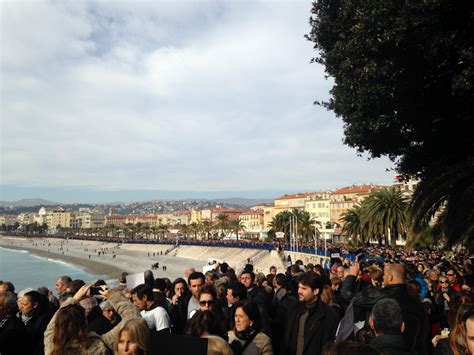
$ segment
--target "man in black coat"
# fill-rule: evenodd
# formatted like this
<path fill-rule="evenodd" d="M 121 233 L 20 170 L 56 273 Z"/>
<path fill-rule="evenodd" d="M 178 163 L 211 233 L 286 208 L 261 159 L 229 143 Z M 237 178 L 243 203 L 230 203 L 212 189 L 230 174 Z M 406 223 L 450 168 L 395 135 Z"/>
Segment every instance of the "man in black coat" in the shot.
<path fill-rule="evenodd" d="M 289 306 L 286 327 L 280 352 L 281 355 L 292 354 L 301 355 L 320 354 L 325 344 L 334 340 L 335 335 L 338 324 L 338 317 L 334 310 L 320 300 L 319 296 L 323 287 L 323 280 L 312 272 L 302 273 L 299 279 L 298 286 L 298 301 Z"/>
<path fill-rule="evenodd" d="M 350 269 L 350 273 L 344 281 L 341 291 L 341 297 L 349 304 L 352 300 L 353 314 L 353 322 L 366 321 L 374 305 L 381 299 L 390 298 L 396 300 L 400 306 L 405 327 L 404 337 L 409 349 L 422 354 L 427 353 L 427 349 L 429 330 L 428 320 L 423 306 L 418 298 L 413 297 L 409 292 L 405 283 L 406 279 L 406 272 L 404 266 L 400 264 L 387 264 L 384 268 L 384 278 L 383 280 L 384 288 L 380 289 L 374 288 L 368 288 L 360 292 L 355 292 L 355 281 L 360 269 L 359 263 L 354 263 Z M 348 317 L 347 311 L 341 323 Z M 343 331 L 341 326 L 338 335 Z"/>
<path fill-rule="evenodd" d="M 17 307 L 15 295 L 11 292 L 0 292 L 0 354 L 5 355 L 16 355 L 31 354 L 32 350 L 31 338 L 30 338 L 22 321 L 14 315 L 15 311 Z"/>
<path fill-rule="evenodd" d="M 409 355 L 410 352 L 403 336 L 402 335 L 405 329 L 401 308 L 395 300 L 388 298 L 377 302 L 374 306 L 369 319 L 370 326 L 374 331 L 376 336 L 370 344 L 387 355 Z"/>

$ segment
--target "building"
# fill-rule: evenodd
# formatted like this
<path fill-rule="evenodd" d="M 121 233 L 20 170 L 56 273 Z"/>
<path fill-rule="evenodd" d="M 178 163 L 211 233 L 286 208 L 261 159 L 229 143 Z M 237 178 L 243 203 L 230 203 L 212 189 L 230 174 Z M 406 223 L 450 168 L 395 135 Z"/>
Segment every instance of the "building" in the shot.
<path fill-rule="evenodd" d="M 192 217 L 192 211 L 188 211 L 187 210 L 183 211 L 178 211 L 173 213 L 173 225 L 179 225 L 177 224 L 184 225 L 188 225 L 191 223 Z"/>
<path fill-rule="evenodd" d="M 238 218 L 243 223 L 241 224 L 245 226 L 243 231 L 240 234 L 246 238 L 252 239 L 257 238 L 261 239 L 263 237 L 262 233 L 264 230 L 264 212 L 261 210 L 248 210 L 250 211 L 245 211 L 240 214 Z"/>
<path fill-rule="evenodd" d="M 68 211 L 60 210 L 56 210 L 51 213 L 46 215 L 48 228 L 51 230 L 55 230 L 57 227 L 66 228 L 70 228 L 71 224 L 71 219 L 75 217 L 74 216 L 72 212 Z"/>
<path fill-rule="evenodd" d="M 17 216 L 17 220 L 20 224 L 21 225 L 26 225 L 34 223 L 34 219 L 35 215 L 34 213 L 23 212 L 25 213 L 21 213 Z"/>
<path fill-rule="evenodd" d="M 6 214 L 2 214 L 1 216 L 0 214 L 0 226 L 4 225 L 7 226 L 14 226 L 17 221 L 17 216 L 13 215 Z"/>
<path fill-rule="evenodd" d="M 124 215 L 107 215 L 105 218 L 105 225 L 112 225 L 116 227 L 124 227 L 128 222 L 127 223 L 128 216 Z"/>
<path fill-rule="evenodd" d="M 244 211 L 243 210 L 237 209 L 215 208 L 208 208 L 210 209 L 205 209 L 201 210 L 201 219 L 202 221 L 207 220 L 213 222 L 218 221 L 217 216 L 221 215 L 226 215 L 230 221 L 231 220 L 238 219 L 240 214 Z"/>
<path fill-rule="evenodd" d="M 275 209 L 273 205 L 271 206 L 269 206 L 263 207 L 263 224 L 264 228 L 266 231 L 270 230 L 270 224 L 273 219 L 274 215 L 275 215 L 274 211 Z"/>
<path fill-rule="evenodd" d="M 366 198 L 367 198 L 372 191 L 379 190 L 385 188 L 385 186 L 374 185 L 372 184 L 370 185 L 360 185 L 358 186 L 354 185 L 338 189 L 330 194 L 330 218 L 332 223 L 336 223 L 342 226 L 341 216 L 343 213 L 349 210 L 355 206 L 353 205 L 359 204 Z"/>
<path fill-rule="evenodd" d="M 325 228 L 328 223 L 330 222 L 331 218 L 330 198 L 331 192 L 322 192 L 310 195 L 309 199 L 305 200 L 304 211 L 310 213 L 312 218 L 319 222 L 321 224 L 321 228 Z"/>
<path fill-rule="evenodd" d="M 309 197 L 315 193 L 304 192 L 306 193 L 286 194 L 277 198 L 274 202 L 274 216 L 281 212 L 286 211 L 290 211 L 294 209 L 304 210 L 305 206 L 305 202 L 311 198 Z"/>
<path fill-rule="evenodd" d="M 192 210 L 191 213 L 191 222 L 189 223 L 198 223 L 202 221 L 201 212 L 200 210 Z"/>
<path fill-rule="evenodd" d="M 105 224 L 105 217 L 103 214 L 95 213 L 88 211 L 82 211 L 84 212 L 80 212 L 77 216 L 78 221 L 79 220 L 80 228 L 88 229 L 93 228 L 99 228 L 104 226 Z M 73 228 L 72 225 L 71 228 Z"/>
<path fill-rule="evenodd" d="M 407 181 L 404 180 L 402 176 L 398 175 L 396 176 L 395 177 L 395 181 L 393 185 L 392 186 L 402 192 L 403 195 L 407 197 L 411 197 L 419 182 L 419 180 L 411 179 Z"/>

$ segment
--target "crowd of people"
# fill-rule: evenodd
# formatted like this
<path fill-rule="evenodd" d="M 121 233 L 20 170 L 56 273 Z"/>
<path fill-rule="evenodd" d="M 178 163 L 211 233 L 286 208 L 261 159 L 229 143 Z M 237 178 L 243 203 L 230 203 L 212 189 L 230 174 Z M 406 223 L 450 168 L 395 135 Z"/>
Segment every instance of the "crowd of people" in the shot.
<path fill-rule="evenodd" d="M 233 270 L 227 263 L 216 264 L 204 274 L 191 268 L 186 268 L 181 279 L 155 278 L 151 269 L 144 272 L 144 283 L 127 287 L 127 273 L 120 274 L 118 286 L 111 289 L 102 279 L 90 284 L 64 276 L 58 277 L 54 291 L 45 287 L 16 291 L 13 282 L 0 281 L 0 354 L 166 354 L 171 352 L 160 344 L 169 344 L 166 339 L 176 339 L 177 348 L 188 339 L 198 338 L 207 343 L 207 354 L 283 354 L 307 355 L 312 354 L 474 354 L 474 259 L 463 253 L 445 253 L 439 250 L 415 251 L 404 249 L 367 248 L 353 260 L 332 252 L 330 263 L 322 265 L 304 264 L 299 259 L 289 265 L 285 273 L 277 273 L 276 267 L 271 267 L 268 274 L 255 273 L 250 263 L 242 270 Z"/>

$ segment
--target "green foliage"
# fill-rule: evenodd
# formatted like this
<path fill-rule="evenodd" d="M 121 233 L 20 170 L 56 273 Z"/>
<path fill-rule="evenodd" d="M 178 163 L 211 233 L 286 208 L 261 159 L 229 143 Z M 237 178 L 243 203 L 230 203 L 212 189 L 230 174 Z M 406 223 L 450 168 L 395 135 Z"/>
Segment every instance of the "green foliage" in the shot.
<path fill-rule="evenodd" d="M 320 226 L 321 228 L 321 223 L 313 218 L 309 212 L 296 209 L 291 210 L 293 211 L 284 211 L 277 214 L 272 220 L 269 225 L 273 231 L 273 233 L 278 232 L 285 232 L 285 238 L 289 237 L 290 229 L 290 222 L 291 218 L 296 217 L 298 231 L 298 235 L 301 236 L 304 241 L 308 241 L 313 240 L 315 233 L 318 235 L 319 231 L 316 226 Z"/>
<path fill-rule="evenodd" d="M 405 177 L 417 177 L 420 181 L 413 205 L 413 221 L 422 229 L 434 215 L 436 224 L 433 233 L 438 235 L 445 234 L 449 245 L 474 239 L 473 223 L 474 207 L 472 202 L 472 185 L 467 182 L 474 169 L 474 141 L 471 130 L 474 107 L 474 9 L 474 1 L 455 2 L 443 0 L 409 1 L 387 0 L 382 1 L 316 0 L 312 6 L 311 31 L 307 36 L 320 55 L 312 60 L 323 64 L 328 75 L 335 78 L 329 101 L 318 103 L 333 111 L 344 121 L 345 144 L 355 148 L 360 153 L 366 152 L 372 157 L 388 156 L 395 164 L 396 170 Z M 469 193 L 470 198 L 461 196 L 461 188 Z"/>

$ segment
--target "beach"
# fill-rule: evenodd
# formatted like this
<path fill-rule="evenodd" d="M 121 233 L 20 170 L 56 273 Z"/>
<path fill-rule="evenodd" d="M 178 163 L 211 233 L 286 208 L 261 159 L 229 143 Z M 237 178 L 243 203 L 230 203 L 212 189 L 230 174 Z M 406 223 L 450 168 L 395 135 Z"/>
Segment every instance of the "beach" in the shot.
<path fill-rule="evenodd" d="M 128 244 L 119 246 L 118 244 L 101 242 L 51 238 L 29 238 L 0 236 L 0 247 L 18 250 L 24 250 L 41 257 L 59 260 L 81 268 L 92 274 L 101 275 L 109 279 L 117 279 L 122 272 L 126 272 L 130 274 L 143 272 L 151 269 L 151 265 L 158 262 L 160 267 L 153 271 L 155 277 L 167 277 L 172 280 L 178 277 L 182 277 L 184 269 L 189 266 L 193 267 L 202 272 L 202 267 L 207 264 L 207 260 L 196 260 L 176 257 L 169 255 L 161 255 L 168 249 L 173 247 L 169 245 L 158 245 Z M 166 265 L 167 271 L 162 270 L 162 265 Z"/>

